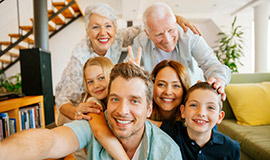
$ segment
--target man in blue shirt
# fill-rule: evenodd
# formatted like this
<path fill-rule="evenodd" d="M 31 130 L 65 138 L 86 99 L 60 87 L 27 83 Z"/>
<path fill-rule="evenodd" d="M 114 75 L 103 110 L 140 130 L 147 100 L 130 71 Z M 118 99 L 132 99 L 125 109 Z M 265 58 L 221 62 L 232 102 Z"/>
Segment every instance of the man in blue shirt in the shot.
<path fill-rule="evenodd" d="M 145 119 L 152 113 L 152 102 L 153 84 L 149 74 L 136 65 L 125 63 L 120 63 L 115 66 L 111 73 L 109 86 L 108 90 L 107 117 L 108 124 L 114 135 L 118 138 L 130 159 L 169 159 L 182 159 L 182 157 L 178 146 L 171 138 L 151 123 Z M 35 129 L 23 131 L 7 138 L 0 142 L 0 159 L 35 159 L 58 158 L 62 157 L 84 147 L 86 147 L 88 158 L 96 160 L 101 159 L 113 159 L 96 139 L 95 139 L 88 121 L 84 120 L 80 120 L 69 123 L 65 125 L 51 130 L 47 129 Z M 13 154 L 15 150 L 17 154 Z"/>
<path fill-rule="evenodd" d="M 210 48 L 202 37 L 193 33 L 188 28 L 188 32 L 184 32 L 182 28 L 177 25 L 175 17 L 171 9 L 167 4 L 159 2 L 160 3 L 155 3 L 147 8 L 144 12 L 143 17 L 145 32 L 138 35 L 135 39 L 132 47 L 133 53 L 137 53 L 137 48 L 141 46 L 142 55 L 141 60 L 142 58 L 141 65 L 149 72 L 151 72 L 155 65 L 164 60 L 174 60 L 182 63 L 187 69 L 189 73 L 191 81 L 191 84 L 195 84 L 198 80 L 203 81 L 207 80 L 208 84 L 213 84 L 213 87 L 217 89 L 222 96 L 222 100 L 225 100 L 225 95 L 224 91 L 225 85 L 229 83 L 231 76 L 230 71 L 228 67 L 220 63 L 214 54 L 212 49 Z"/>

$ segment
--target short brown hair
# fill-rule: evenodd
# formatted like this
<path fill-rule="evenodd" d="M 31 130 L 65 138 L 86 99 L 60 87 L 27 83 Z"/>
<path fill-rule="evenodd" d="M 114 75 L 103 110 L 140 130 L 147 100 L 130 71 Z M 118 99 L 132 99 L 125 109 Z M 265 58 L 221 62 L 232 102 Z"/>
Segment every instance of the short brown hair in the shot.
<path fill-rule="evenodd" d="M 194 91 L 199 89 L 212 91 L 212 92 L 217 94 L 219 96 L 218 100 L 219 108 L 220 110 L 218 111 L 222 111 L 222 106 L 221 95 L 214 89 L 212 85 L 211 85 L 206 82 L 199 82 L 201 83 L 197 83 L 190 88 L 187 92 L 183 101 L 184 106 L 185 105 L 188 99 L 190 94 Z"/>
<path fill-rule="evenodd" d="M 160 70 L 161 70 L 166 67 L 170 67 L 175 70 L 182 86 L 183 86 L 183 98 L 190 86 L 190 80 L 189 75 L 185 67 L 179 62 L 173 60 L 167 61 L 169 60 L 163 60 L 155 66 L 151 74 L 154 83 L 155 81 L 155 79 Z M 153 110 L 150 119 L 161 121 L 159 120 L 164 120 L 160 114 L 159 110 L 159 106 L 153 100 Z M 170 117 L 172 118 L 168 121 L 174 122 L 179 118 L 181 117 L 180 110 L 180 106 L 182 103 L 177 107 L 175 114 Z M 182 98 L 181 103 L 183 100 Z"/>
<path fill-rule="evenodd" d="M 142 69 L 138 66 L 133 64 L 127 63 L 118 63 L 120 64 L 116 64 L 114 68 L 112 70 L 110 76 L 110 80 L 108 90 L 108 96 L 110 93 L 111 84 L 119 75 L 127 80 L 128 80 L 135 77 L 140 78 L 145 82 L 146 88 L 145 94 L 146 96 L 147 105 L 148 107 L 153 98 L 153 83 L 150 76 L 148 72 Z"/>

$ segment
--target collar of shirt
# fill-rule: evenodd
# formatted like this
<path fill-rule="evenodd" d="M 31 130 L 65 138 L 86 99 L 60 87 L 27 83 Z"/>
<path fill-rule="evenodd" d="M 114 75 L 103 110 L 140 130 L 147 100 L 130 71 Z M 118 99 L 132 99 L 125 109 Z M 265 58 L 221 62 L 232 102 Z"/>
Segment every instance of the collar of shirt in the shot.
<path fill-rule="evenodd" d="M 212 139 L 213 143 L 220 144 L 224 144 L 224 139 L 221 133 L 217 131 L 212 129 L 212 136 L 211 141 Z"/>
<path fill-rule="evenodd" d="M 213 143 L 218 144 L 224 144 L 224 140 L 221 134 L 217 131 L 212 129 L 212 134 L 210 140 L 202 147 L 203 148 L 207 146 L 213 145 Z M 189 138 L 187 131 L 187 128 L 185 126 L 184 133 L 184 137 L 191 145 L 196 146 L 198 146 L 195 148 L 200 149 L 202 148 L 196 143 L 196 141 L 191 139 L 190 140 L 190 136 Z"/>

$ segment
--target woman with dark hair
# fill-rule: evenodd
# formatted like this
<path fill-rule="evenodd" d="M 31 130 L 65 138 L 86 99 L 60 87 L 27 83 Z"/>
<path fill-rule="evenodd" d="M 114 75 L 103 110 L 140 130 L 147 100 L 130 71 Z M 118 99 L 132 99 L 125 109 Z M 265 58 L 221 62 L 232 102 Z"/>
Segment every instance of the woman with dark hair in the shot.
<path fill-rule="evenodd" d="M 153 101 L 153 110 L 150 118 L 151 120 L 160 121 L 166 120 L 173 123 L 178 120 L 180 120 L 180 105 L 182 104 L 182 100 L 187 91 L 190 86 L 190 81 L 188 73 L 185 67 L 180 63 L 176 61 L 170 60 L 172 61 L 164 60 L 157 64 L 154 68 L 151 75 L 153 79 L 154 84 Z"/>

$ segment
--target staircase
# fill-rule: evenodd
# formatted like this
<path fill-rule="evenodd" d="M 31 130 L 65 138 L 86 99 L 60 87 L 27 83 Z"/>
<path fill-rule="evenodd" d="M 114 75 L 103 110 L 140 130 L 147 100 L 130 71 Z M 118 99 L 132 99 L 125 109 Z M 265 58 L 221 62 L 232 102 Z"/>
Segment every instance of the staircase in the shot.
<path fill-rule="evenodd" d="M 0 71 L 5 71 L 17 62 L 19 61 L 19 50 L 22 49 L 32 48 L 34 46 L 34 42 L 33 27 L 29 25 L 30 26 L 19 26 L 19 33 L 12 33 L 8 34 L 10 38 L 9 41 L 0 41 Z M 82 15 L 80 11 L 78 6 L 74 0 L 66 0 L 62 2 L 52 2 L 53 10 L 48 10 L 48 20 L 49 38 L 50 38 Z M 33 18 L 29 18 L 31 19 L 29 20 L 33 22 Z"/>

